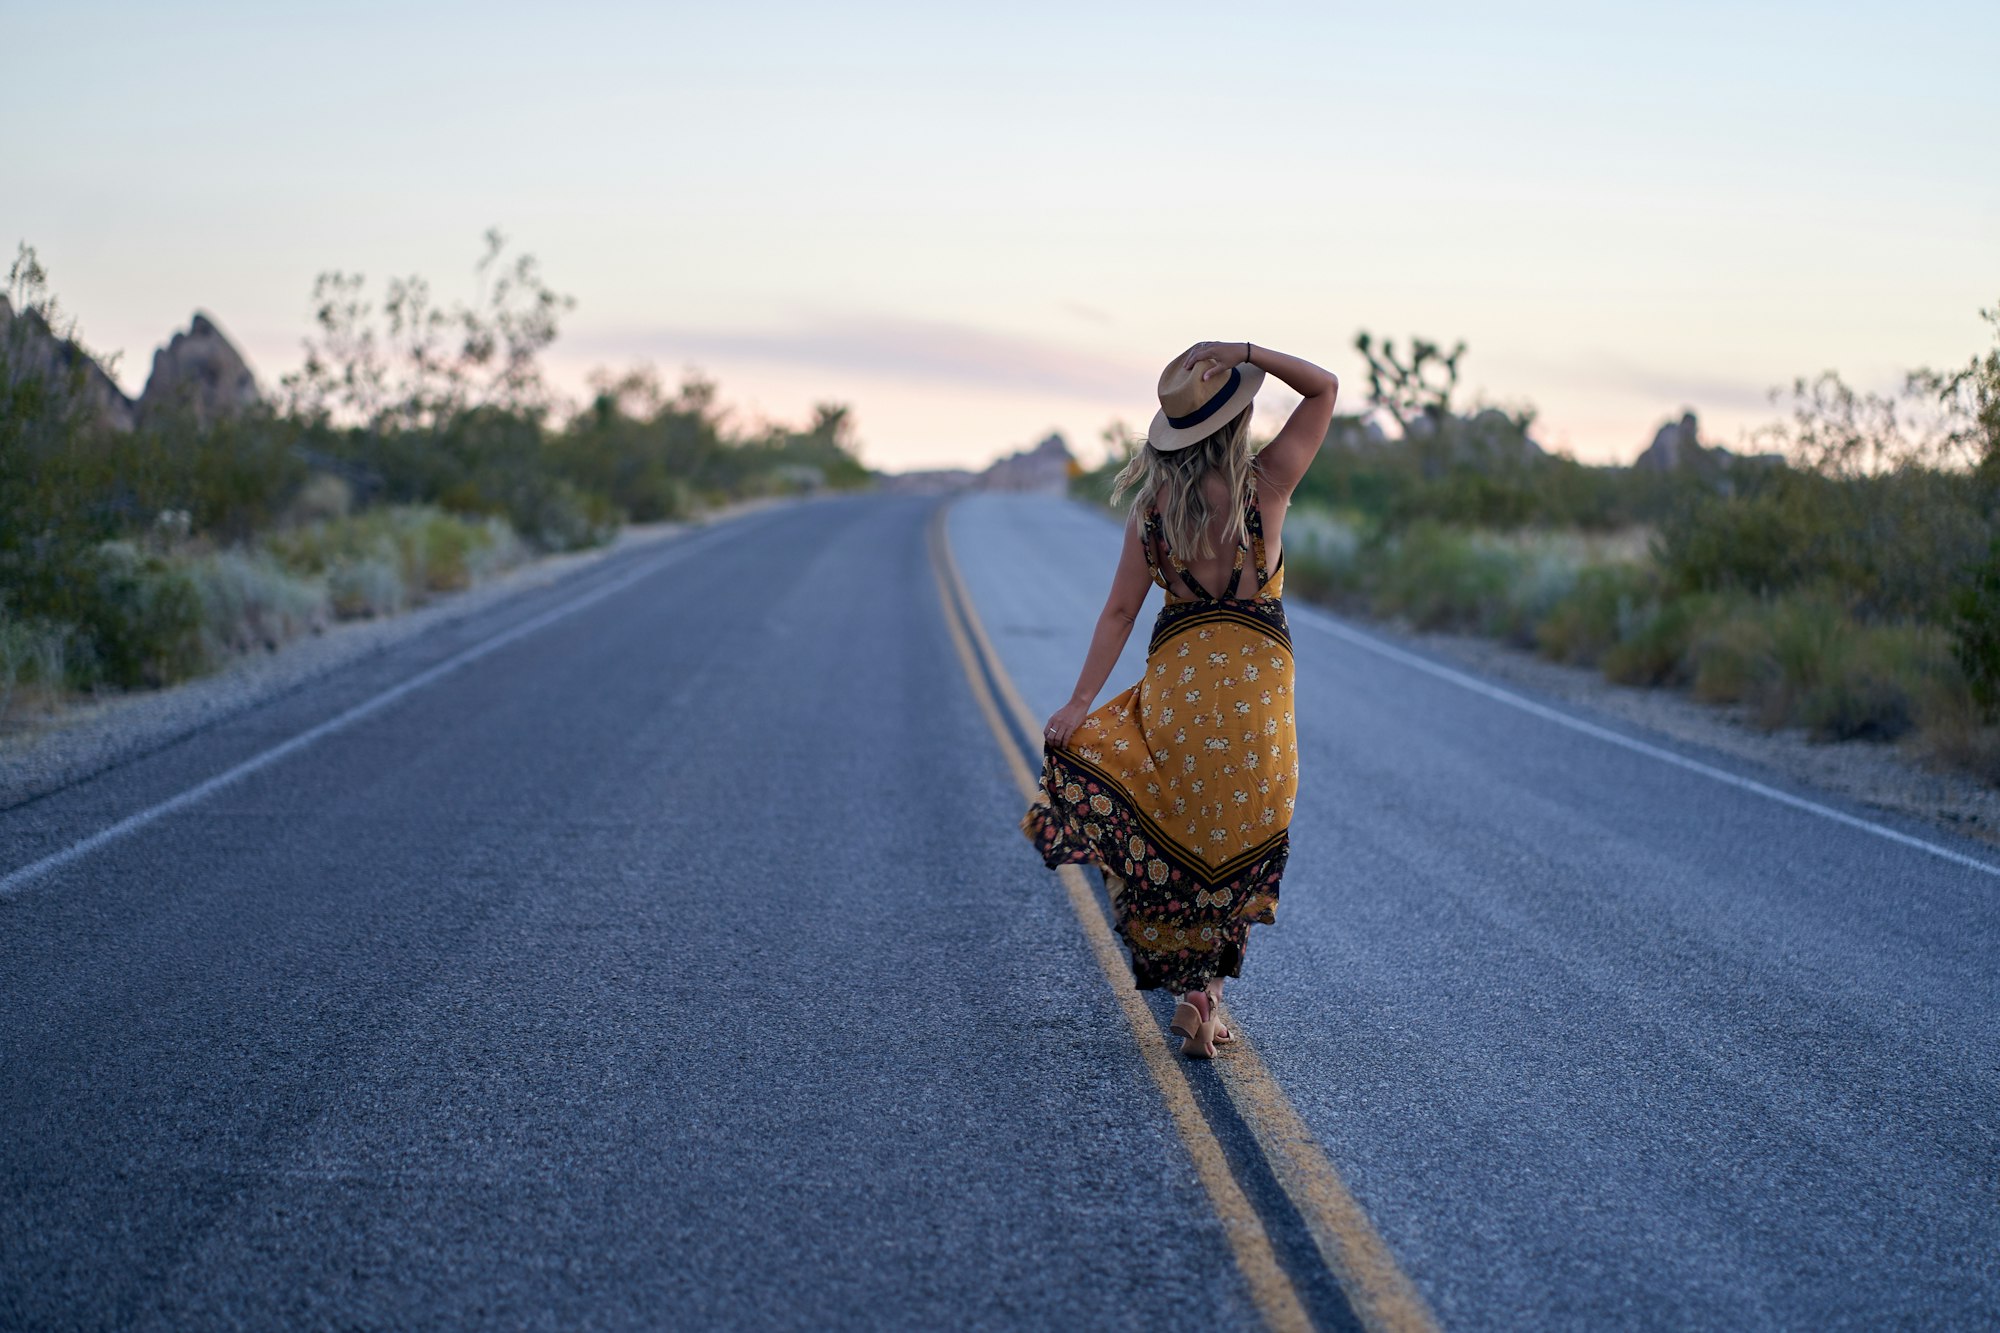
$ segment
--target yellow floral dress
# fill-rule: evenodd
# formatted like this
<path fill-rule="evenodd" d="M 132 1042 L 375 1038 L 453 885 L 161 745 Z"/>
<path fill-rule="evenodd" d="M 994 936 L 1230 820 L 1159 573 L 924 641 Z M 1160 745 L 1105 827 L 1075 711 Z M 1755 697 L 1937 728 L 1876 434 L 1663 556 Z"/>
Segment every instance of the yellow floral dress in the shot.
<path fill-rule="evenodd" d="M 1253 595 L 1237 597 L 1245 550 L 1239 546 L 1229 589 L 1212 597 L 1166 548 L 1157 512 L 1146 513 L 1143 536 L 1150 571 L 1168 597 L 1150 637 L 1145 678 L 1096 709 L 1060 748 L 1046 742 L 1041 791 L 1021 824 L 1049 866 L 1087 862 L 1101 867 L 1139 989 L 1195 990 L 1215 976 L 1239 976 L 1250 925 L 1273 922 L 1287 856 L 1297 777 L 1293 658 L 1282 602 L 1282 568 L 1267 575 L 1261 518 L 1253 500 L 1246 521 L 1257 583 Z M 1195 597 L 1176 597 L 1160 567 L 1164 557 Z"/>

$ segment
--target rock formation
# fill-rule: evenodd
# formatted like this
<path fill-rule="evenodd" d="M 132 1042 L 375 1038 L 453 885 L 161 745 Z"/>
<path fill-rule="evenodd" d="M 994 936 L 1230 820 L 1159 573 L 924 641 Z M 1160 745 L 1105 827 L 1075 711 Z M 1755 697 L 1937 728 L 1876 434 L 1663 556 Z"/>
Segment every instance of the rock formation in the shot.
<path fill-rule="evenodd" d="M 1703 456 L 1708 452 L 1700 442 L 1698 420 L 1694 412 L 1687 412 L 1677 421 L 1668 421 L 1658 429 L 1652 442 L 1632 464 L 1635 469 L 1668 473 L 1684 466 L 1703 466 L 1708 460 Z"/>
<path fill-rule="evenodd" d="M 978 489 L 1041 494 L 1064 495 L 1075 469 L 1075 462 L 1061 434 L 1052 434 L 1031 449 L 1008 455 L 991 464 L 973 483 Z"/>
<path fill-rule="evenodd" d="M 1521 420 L 1499 408 L 1485 407 L 1469 417 L 1461 417 L 1455 437 L 1460 462 L 1526 462 L 1546 456 L 1546 451 L 1528 433 Z"/>
<path fill-rule="evenodd" d="M 103 425 L 120 431 L 184 408 L 204 427 L 261 402 L 255 379 L 241 355 L 208 317 L 196 312 L 187 333 L 176 333 L 166 346 L 156 351 L 146 387 L 136 403 L 125 394 L 97 362 L 73 340 L 57 335 L 37 309 L 15 312 L 6 297 L 0 294 L 0 346 L 5 348 L 5 373 L 16 382 L 32 375 L 54 384 L 65 384 L 80 373 L 83 401 Z"/>
<path fill-rule="evenodd" d="M 1781 453 L 1739 453 L 1724 446 L 1703 444 L 1699 437 L 1699 423 L 1694 412 L 1687 412 L 1677 421 L 1668 421 L 1659 428 L 1652 442 L 1632 464 L 1635 469 L 1659 472 L 1693 469 L 1706 473 L 1718 472 L 1735 463 L 1750 463 L 1765 466 L 1782 466 L 1786 460 Z"/>
<path fill-rule="evenodd" d="M 1061 434 L 1052 434 L 1034 447 L 1005 456 L 978 473 L 962 469 L 939 469 L 886 475 L 880 479 L 883 489 L 897 494 L 945 494 L 971 489 L 1054 495 L 1066 495 L 1070 479 L 1080 471 Z"/>
<path fill-rule="evenodd" d="M 241 355 L 207 316 L 197 311 L 187 332 L 175 334 L 166 346 L 156 351 L 148 381 L 137 403 L 137 418 L 142 422 L 176 411 L 186 410 L 203 426 L 238 414 L 261 401 L 255 379 Z"/>
<path fill-rule="evenodd" d="M 14 384 L 33 376 L 56 386 L 67 385 L 80 373 L 83 402 L 103 424 L 118 430 L 131 430 L 135 421 L 135 405 L 92 357 L 74 342 L 51 329 L 41 313 L 33 308 L 16 313 L 5 296 L 0 294 L 0 346 L 4 346 L 4 372 Z"/>

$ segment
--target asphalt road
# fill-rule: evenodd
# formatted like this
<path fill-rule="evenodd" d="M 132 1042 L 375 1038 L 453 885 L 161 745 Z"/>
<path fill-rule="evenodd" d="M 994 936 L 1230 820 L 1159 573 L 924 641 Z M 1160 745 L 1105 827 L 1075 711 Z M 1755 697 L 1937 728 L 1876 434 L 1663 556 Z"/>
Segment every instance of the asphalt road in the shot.
<path fill-rule="evenodd" d="M 1021 807 L 951 641 L 924 541 L 933 501 L 875 496 L 765 512 L 623 559 L 421 638 L 93 779 L 0 814 L 0 880 L 137 815 L 144 821 L 0 893 L 0 1327 L 1255 1327 L 1259 1314 L 1195 1169 L 1061 891 L 1014 828 Z M 1260 930 L 1231 1004 L 1290 1100 L 1446 1327 L 1973 1325 L 2000 1320 L 1999 879 L 1602 741 L 1365 648 L 1296 608 L 1303 791 L 1280 925 Z M 1113 527 L 1064 502 L 972 497 L 951 512 L 952 546 L 1007 672 L 1038 707 L 1066 695 L 1109 573 Z M 1340 1310 L 1267 1200 L 1273 1238 L 1322 1323 Z M 302 735 L 311 737 L 235 780 L 206 784 Z"/>

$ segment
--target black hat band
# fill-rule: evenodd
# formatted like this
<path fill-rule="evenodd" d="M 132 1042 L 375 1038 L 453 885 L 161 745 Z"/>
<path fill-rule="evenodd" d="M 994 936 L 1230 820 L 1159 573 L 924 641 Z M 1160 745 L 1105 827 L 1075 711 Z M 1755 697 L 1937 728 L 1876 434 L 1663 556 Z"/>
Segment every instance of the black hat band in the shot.
<path fill-rule="evenodd" d="M 1183 429 L 1200 424 L 1216 414 L 1240 386 L 1242 379 L 1240 367 L 1232 367 L 1228 379 L 1222 389 L 1192 413 L 1181 417 L 1167 416 L 1165 421 L 1170 428 Z"/>

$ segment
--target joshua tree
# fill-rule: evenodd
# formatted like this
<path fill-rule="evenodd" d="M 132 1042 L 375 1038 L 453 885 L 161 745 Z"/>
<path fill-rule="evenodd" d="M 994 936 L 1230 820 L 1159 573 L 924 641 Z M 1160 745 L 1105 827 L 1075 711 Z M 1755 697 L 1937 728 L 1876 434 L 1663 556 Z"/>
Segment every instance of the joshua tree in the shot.
<path fill-rule="evenodd" d="M 1458 383 L 1458 364 L 1467 347 L 1461 339 L 1447 353 L 1437 344 L 1421 338 L 1413 338 L 1407 363 L 1396 356 L 1393 340 L 1383 339 L 1378 349 L 1371 335 L 1364 330 L 1358 333 L 1354 344 L 1368 362 L 1371 401 L 1391 415 L 1404 436 L 1435 432 L 1451 414 L 1450 398 Z M 1428 425 L 1411 428 L 1416 421 L 1424 421 Z"/>

